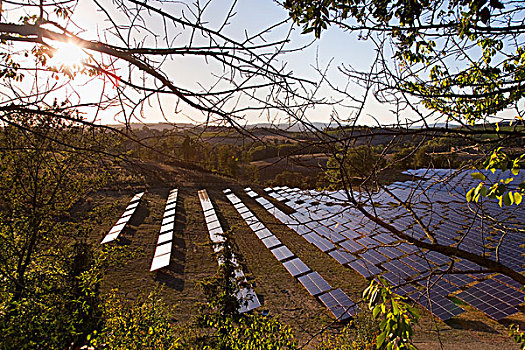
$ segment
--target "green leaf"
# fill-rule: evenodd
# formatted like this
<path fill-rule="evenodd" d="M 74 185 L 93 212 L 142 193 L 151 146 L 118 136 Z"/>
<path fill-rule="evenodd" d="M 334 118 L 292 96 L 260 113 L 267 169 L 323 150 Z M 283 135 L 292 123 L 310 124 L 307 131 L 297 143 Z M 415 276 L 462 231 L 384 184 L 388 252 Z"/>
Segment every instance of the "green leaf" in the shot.
<path fill-rule="evenodd" d="M 472 178 L 484 181 L 485 179 L 486 181 L 486 176 L 483 174 L 479 172 L 474 173 L 470 174 Z"/>
<path fill-rule="evenodd" d="M 379 334 L 376 339 L 377 344 L 377 348 L 379 349 L 381 348 L 383 344 L 386 339 L 386 332 L 383 332 Z"/>
<path fill-rule="evenodd" d="M 514 192 L 513 196 L 514 200 L 514 203 L 517 205 L 519 205 L 522 201 L 523 196 L 518 192 Z"/>
<path fill-rule="evenodd" d="M 468 202 L 472 202 L 473 198 L 473 193 L 474 195 L 475 188 L 470 189 L 467 193 L 466 196 L 467 203 Z"/>
<path fill-rule="evenodd" d="M 380 305 L 376 305 L 373 310 L 373 318 L 377 318 L 377 317 L 381 310 L 381 306 Z"/>
<path fill-rule="evenodd" d="M 511 200 L 509 193 L 505 193 L 503 196 L 503 202 L 506 206 L 510 206 L 512 203 L 513 199 Z"/>

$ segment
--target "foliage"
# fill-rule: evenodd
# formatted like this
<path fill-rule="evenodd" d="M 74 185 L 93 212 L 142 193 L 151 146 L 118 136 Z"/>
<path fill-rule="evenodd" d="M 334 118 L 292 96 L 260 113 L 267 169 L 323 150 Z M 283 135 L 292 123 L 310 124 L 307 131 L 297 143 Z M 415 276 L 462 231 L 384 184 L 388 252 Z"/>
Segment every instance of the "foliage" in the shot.
<path fill-rule="evenodd" d="M 87 337 L 90 347 L 114 350 L 121 349 L 149 349 L 154 350 L 178 349 L 178 338 L 170 322 L 170 311 L 160 298 L 157 290 L 147 295 L 142 295 L 132 302 L 124 299 L 119 295 L 117 290 L 112 290 L 105 298 L 102 315 L 103 323 L 99 331 L 95 331 Z"/>
<path fill-rule="evenodd" d="M 520 42 L 512 42 L 521 32 L 519 25 L 524 10 L 523 5 L 515 2 L 485 1 L 454 1 L 432 0 L 410 2 L 346 0 L 313 1 L 309 0 L 290 1 L 283 2 L 293 20 L 304 28 L 304 32 L 314 32 L 318 38 L 329 25 L 336 24 L 348 29 L 384 33 L 392 39 L 395 59 L 401 65 L 400 74 L 392 77 L 399 85 L 392 84 L 387 86 L 420 97 L 426 107 L 440 112 L 456 120 L 465 119 L 471 123 L 502 110 L 521 99 L 524 93 L 519 84 L 524 80 L 525 62 L 524 49 Z M 454 54 L 454 60 L 448 59 Z"/>
<path fill-rule="evenodd" d="M 106 182 L 105 172 L 97 169 L 97 156 L 80 151 L 93 145 L 94 139 L 87 137 L 78 126 L 66 124 L 60 117 L 16 115 L 18 122 L 24 125 L 24 129 L 8 126 L 2 128 L 0 134 L 0 166 L 2 173 L 0 180 L 0 288 L 0 342 L 5 348 L 54 349 L 81 342 L 98 322 L 98 290 L 104 258 L 103 253 L 92 249 L 85 239 L 95 226 L 96 213 L 72 216 L 74 205 L 90 192 Z M 62 146 L 67 142 L 72 148 Z"/>
<path fill-rule="evenodd" d="M 244 349 L 259 350 L 298 349 L 291 329 L 274 317 L 261 315 L 256 313 L 250 314 L 239 314 L 239 302 L 236 295 L 238 282 L 235 278 L 235 266 L 231 263 L 232 249 L 231 239 L 227 236 L 223 249 L 220 252 L 222 262 L 219 267 L 216 275 L 199 283 L 205 294 L 206 302 L 200 305 L 200 311 L 194 324 L 187 328 L 181 340 L 181 347 L 187 349 L 239 350 Z"/>
<path fill-rule="evenodd" d="M 315 349 L 322 350 L 372 350 L 376 348 L 376 340 L 379 330 L 378 323 L 369 312 L 363 311 L 356 315 L 341 331 L 334 335 L 330 335 Z"/>
<path fill-rule="evenodd" d="M 384 158 L 380 153 L 381 149 L 379 147 L 375 147 L 364 145 L 350 148 L 345 152 L 341 152 L 329 158 L 327 164 L 327 170 L 325 173 L 325 178 L 330 184 L 331 188 L 339 188 L 345 184 L 349 184 L 350 179 L 355 179 L 364 180 L 374 175 L 380 168 L 384 166 L 386 162 Z"/>
<path fill-rule="evenodd" d="M 413 330 L 411 325 L 418 320 L 419 316 L 418 311 L 407 303 L 406 298 L 395 294 L 385 280 L 379 277 L 379 281 L 372 280 L 368 288 L 363 293 L 363 298 L 368 304 L 374 318 L 382 318 L 379 326 L 380 332 L 376 339 L 378 349 L 385 349 L 389 350 L 398 349 L 417 349 L 412 343 Z"/>
<path fill-rule="evenodd" d="M 513 339 L 516 343 L 520 344 L 520 349 L 523 350 L 525 349 L 525 334 L 522 330 L 521 332 L 519 326 L 515 325 L 512 325 L 509 330 L 509 336 L 513 338 Z"/>
<path fill-rule="evenodd" d="M 315 178 L 302 174 L 299 172 L 294 172 L 285 170 L 275 176 L 274 180 L 269 182 L 269 186 L 285 186 L 303 188 L 315 188 Z"/>
<path fill-rule="evenodd" d="M 518 184 L 513 183 L 514 177 L 509 177 L 503 178 L 487 187 L 487 178 L 484 174 L 477 172 L 471 174 L 472 177 L 481 181 L 478 185 L 467 192 L 466 196 L 467 202 L 478 202 L 482 197 L 486 197 L 490 199 L 497 199 L 500 206 L 506 205 L 507 206 L 520 204 L 525 193 L 525 181 Z M 521 155 L 513 158 L 507 154 L 502 152 L 500 147 L 492 152 L 491 157 L 484 162 L 485 169 L 494 173 L 497 169 L 504 171 L 510 170 L 511 174 L 515 176 L 519 174 L 525 155 Z"/>

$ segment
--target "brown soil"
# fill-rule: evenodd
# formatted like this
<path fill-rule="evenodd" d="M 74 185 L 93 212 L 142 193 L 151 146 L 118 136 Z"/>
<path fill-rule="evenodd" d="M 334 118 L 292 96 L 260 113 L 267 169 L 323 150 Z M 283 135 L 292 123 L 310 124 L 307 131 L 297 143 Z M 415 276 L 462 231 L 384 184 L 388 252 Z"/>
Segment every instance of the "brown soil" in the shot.
<path fill-rule="evenodd" d="M 211 253 L 207 231 L 197 194 L 198 190 L 205 188 L 213 202 L 224 229 L 231 229 L 247 273 L 265 309 L 293 328 L 301 344 L 306 344 L 305 348 L 314 348 L 324 330 L 333 331 L 335 325 L 327 310 L 298 283 L 271 254 L 244 222 L 222 192 L 226 188 L 231 188 L 275 235 L 309 266 L 320 273 L 333 287 L 342 289 L 354 300 L 358 300 L 368 282 L 352 270 L 340 265 L 279 222 L 252 199 L 245 195 L 242 186 L 229 179 L 202 172 L 149 164 L 151 172 L 144 175 L 145 181 L 142 187 L 148 189 L 129 226 L 123 233 L 119 244 L 124 245 L 130 256 L 119 266 L 109 270 L 103 284 L 104 292 L 115 287 L 132 298 L 163 285 L 161 294 L 166 302 L 175 307 L 175 322 L 187 321 L 196 311 L 195 303 L 203 301 L 203 296 L 197 285 L 199 281 L 216 273 L 217 264 Z M 442 349 L 515 349 L 519 348 L 506 336 L 505 325 L 514 321 L 525 323 L 525 317 L 522 313 L 502 323 L 495 322 L 474 309 L 467 307 L 467 312 L 446 323 L 434 320 L 428 312 L 421 310 L 423 316 L 416 329 L 416 343 L 420 349 Z M 171 188 L 179 188 L 176 219 L 176 231 L 170 267 L 157 272 L 149 271 L 163 213 L 165 200 Z M 94 242 L 99 242 L 119 216 L 133 194 L 141 190 L 140 185 L 135 188 L 118 188 L 93 194 L 91 206 L 117 204 L 113 214 L 101 226 L 99 231 L 91 237 Z"/>

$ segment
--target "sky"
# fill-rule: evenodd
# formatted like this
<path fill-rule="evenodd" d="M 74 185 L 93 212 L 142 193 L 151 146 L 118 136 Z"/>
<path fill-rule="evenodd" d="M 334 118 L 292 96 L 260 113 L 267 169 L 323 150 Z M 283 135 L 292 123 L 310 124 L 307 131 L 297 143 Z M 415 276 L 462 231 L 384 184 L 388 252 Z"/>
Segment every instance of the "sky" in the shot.
<path fill-rule="evenodd" d="M 358 33 L 347 33 L 336 27 L 332 27 L 323 32 L 320 39 L 315 39 L 313 34 L 301 34 L 302 29 L 294 25 L 287 48 L 306 48 L 280 56 L 276 65 L 286 65 L 287 71 L 292 71 L 295 77 L 317 82 L 320 78 L 315 66 L 327 71 L 326 75 L 331 84 L 339 88 L 347 87 L 352 96 L 360 98 L 364 91 L 346 78 L 339 69 L 342 65 L 351 66 L 362 71 L 368 71 L 375 56 L 375 49 L 371 42 L 358 39 Z M 272 0 L 240 0 L 235 8 L 235 14 L 221 33 L 241 42 L 247 33 L 251 35 L 288 18 L 288 12 Z M 118 45 L 122 43 L 107 35 L 107 30 L 113 27 L 113 23 L 128 24 L 128 19 L 120 9 L 112 8 L 113 1 L 100 0 L 113 22 L 109 21 L 104 14 L 96 10 L 93 0 L 80 0 L 66 28 L 88 40 L 105 40 Z M 222 67 L 200 57 L 177 56 L 163 63 L 162 69 L 174 84 L 188 90 L 199 91 L 216 83 L 216 75 L 222 74 Z M 63 88 L 46 96 L 48 100 L 68 98 L 73 104 L 99 100 L 102 92 L 114 96 L 117 92 L 114 82 L 106 77 L 90 77 L 78 75 L 73 79 L 61 75 L 53 84 L 64 84 Z M 150 123 L 167 121 L 173 123 L 204 122 L 207 116 L 166 95 L 151 97 L 140 112 L 138 120 L 129 120 Z M 162 41 L 165 27 L 158 17 L 145 17 L 145 23 L 141 26 L 139 21 L 131 37 L 136 42 L 143 40 L 146 46 L 167 46 Z M 381 104 L 369 95 L 366 102 L 358 124 L 390 124 L 395 122 L 390 106 Z M 353 115 L 354 109 L 345 107 L 357 105 L 347 98 L 337 107 L 330 105 L 318 105 L 307 110 L 308 120 L 314 122 L 328 122 L 335 109 L 340 119 L 346 120 Z M 220 28 L 230 7 L 231 0 L 211 0 L 201 18 L 209 28 Z M 105 124 L 123 123 L 127 116 L 118 112 L 121 106 L 117 105 L 102 110 L 84 109 L 86 119 Z M 189 29 L 168 25 L 166 28 L 173 46 L 183 46 L 189 43 L 191 36 L 194 44 L 207 45 L 207 39 L 193 34 Z M 281 112 L 262 113 L 258 112 L 240 113 L 245 118 L 239 122 L 246 124 L 273 122 L 278 123 L 287 122 L 290 118 Z M 196 9 L 194 1 L 147 2 L 179 17 L 189 14 Z M 116 62 L 113 66 L 115 73 L 125 79 L 130 77 L 139 85 L 144 77 L 137 71 L 128 74 L 125 64 Z M 342 96 L 323 83 L 316 93 L 316 98 L 332 101 L 339 101 Z M 252 100 L 242 98 L 225 102 L 224 109 L 234 109 L 258 105 Z M 273 30 L 265 40 L 280 40 L 286 36 L 291 26 L 290 22 Z M 32 8 L 22 8 L 5 14 L 12 20 L 18 20 L 21 13 L 30 14 Z M 138 101 L 142 97 L 126 89 L 132 102 Z M 268 91 L 263 89 L 256 93 L 257 98 L 264 99 Z M 95 54 L 95 58 L 107 64 L 108 57 Z M 124 109 L 128 116 L 132 107 L 127 105 Z M 156 33 L 156 43 L 150 33 Z M 314 86 L 308 85 L 308 91 L 314 90 Z M 44 85 L 50 82 L 40 78 Z M 408 119 L 413 117 L 409 114 L 405 114 Z"/>
<path fill-rule="evenodd" d="M 301 34 L 301 28 L 294 26 L 288 47 L 297 48 L 310 44 L 307 48 L 287 54 L 279 58 L 279 64 L 286 64 L 287 69 L 293 72 L 294 76 L 313 81 L 319 81 L 319 75 L 314 68 L 317 65 L 325 70 L 329 64 L 328 75 L 330 82 L 340 87 L 347 85 L 347 79 L 339 72 L 338 67 L 344 64 L 366 71 L 374 57 L 374 48 L 370 42 L 358 40 L 356 33 L 346 33 L 337 28 L 330 28 L 323 33 L 321 38 L 316 40 L 312 34 Z M 252 34 L 288 18 L 288 12 L 272 0 L 242 0 L 236 5 L 235 14 L 223 31 L 226 35 L 241 41 L 246 33 Z M 175 84 L 190 89 L 199 89 L 199 85 L 206 86 L 214 83 L 213 73 L 218 74 L 217 67 L 199 58 L 179 57 L 170 62 L 166 62 L 163 68 Z M 169 122 L 186 122 L 190 121 L 203 122 L 206 116 L 165 96 L 160 96 L 160 102 L 152 101 L 150 106 L 146 105 L 141 122 L 164 122 L 166 117 Z M 80 1 L 72 20 L 86 31 L 79 35 L 87 39 L 93 39 L 111 24 L 102 20 L 101 14 L 95 10 L 92 1 Z M 213 0 L 205 12 L 204 19 L 210 28 L 218 28 L 222 23 L 232 2 L 228 0 Z M 80 76 L 75 79 L 76 90 L 82 90 L 81 97 L 91 96 L 97 99 L 103 83 L 94 79 L 90 80 Z M 369 99 L 359 124 L 370 123 L 374 120 L 366 115 L 381 116 L 388 121 L 388 111 L 373 99 Z M 289 118 L 281 113 L 266 114 L 261 116 L 257 113 L 246 113 L 242 123 L 286 122 Z M 317 106 L 308 111 L 308 120 L 318 122 L 328 122 L 333 110 L 333 106 Z M 108 111 L 97 114 L 98 120 L 103 123 L 123 122 L 123 116 Z M 272 31 L 267 40 L 278 40 L 284 37 L 291 26 L 290 22 Z M 340 97 L 323 84 L 317 93 L 318 98 L 333 100 Z M 149 29 L 162 34 L 163 28 L 156 17 L 147 22 Z M 181 16 L 181 5 L 168 5 L 163 8 Z M 181 43 L 188 39 L 189 31 L 185 29 L 174 43 Z M 118 11 L 110 13 L 114 20 L 125 22 L 125 18 Z M 343 119 L 351 114 L 349 109 L 342 109 L 339 113 Z M 360 96 L 363 92 L 355 86 L 355 95 Z M 163 116 L 157 103 L 162 104 Z M 159 2 L 151 2 L 160 7 Z M 173 33 L 180 28 L 173 28 Z"/>

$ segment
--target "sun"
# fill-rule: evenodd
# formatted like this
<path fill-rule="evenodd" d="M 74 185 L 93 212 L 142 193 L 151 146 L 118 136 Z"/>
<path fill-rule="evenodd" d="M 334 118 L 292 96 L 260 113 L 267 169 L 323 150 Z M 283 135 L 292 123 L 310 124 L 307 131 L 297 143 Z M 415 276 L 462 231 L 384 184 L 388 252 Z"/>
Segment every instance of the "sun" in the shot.
<path fill-rule="evenodd" d="M 62 66 L 70 68 L 80 67 L 87 58 L 87 56 L 83 49 L 79 46 L 71 42 L 55 42 L 53 44 L 54 50 L 53 55 L 48 63 L 53 66 Z"/>

